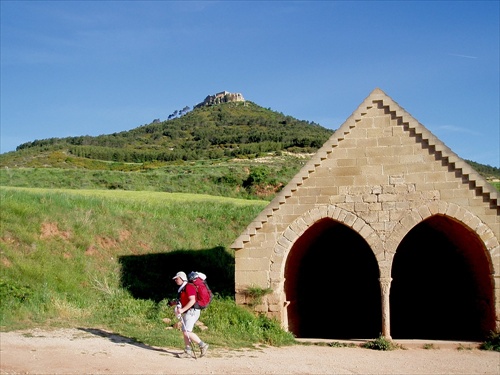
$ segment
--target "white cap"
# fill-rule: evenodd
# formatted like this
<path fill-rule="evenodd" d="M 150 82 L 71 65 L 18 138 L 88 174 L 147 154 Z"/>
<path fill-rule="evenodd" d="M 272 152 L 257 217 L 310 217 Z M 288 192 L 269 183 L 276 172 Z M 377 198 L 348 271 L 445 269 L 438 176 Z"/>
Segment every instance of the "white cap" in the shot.
<path fill-rule="evenodd" d="M 179 277 L 180 278 L 184 281 L 187 281 L 187 277 L 185 273 L 181 271 L 180 272 L 176 272 L 178 273 L 171 279 L 175 279 L 174 280 Z"/>

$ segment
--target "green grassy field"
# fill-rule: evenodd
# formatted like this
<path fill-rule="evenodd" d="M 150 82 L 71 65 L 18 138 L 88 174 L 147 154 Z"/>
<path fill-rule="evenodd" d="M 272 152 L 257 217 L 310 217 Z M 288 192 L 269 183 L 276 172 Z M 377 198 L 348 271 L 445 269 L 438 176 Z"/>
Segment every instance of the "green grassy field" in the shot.
<path fill-rule="evenodd" d="M 4 165 L 0 170 L 0 186 L 75 189 L 143 191 L 174 192 L 205 194 L 236 198 L 270 200 L 278 189 L 285 185 L 299 170 L 308 159 L 304 156 L 283 155 L 260 159 L 218 160 L 181 162 L 151 166 L 141 164 L 139 169 L 126 171 L 118 170 L 107 170 L 80 168 L 65 164 L 48 168 L 44 167 L 8 167 Z"/>
<path fill-rule="evenodd" d="M 292 344 L 293 337 L 280 329 L 278 323 L 257 315 L 234 304 L 234 255 L 228 246 L 267 203 L 262 201 L 251 201 L 201 195 L 122 191 L 26 189 L 0 187 L 0 199 L 2 206 L 0 244 L 0 291 L 1 331 L 39 326 L 46 327 L 81 327 L 106 329 L 151 345 L 170 346 L 182 346 L 181 334 L 175 330 L 167 330 L 163 318 L 174 318 L 172 310 L 166 302 L 176 296 L 176 288 L 171 278 L 178 270 L 206 272 L 210 284 L 217 297 L 208 309 L 204 311 L 201 320 L 210 328 L 201 334 L 210 344 L 231 347 L 250 346 L 257 342 L 275 345 Z"/>

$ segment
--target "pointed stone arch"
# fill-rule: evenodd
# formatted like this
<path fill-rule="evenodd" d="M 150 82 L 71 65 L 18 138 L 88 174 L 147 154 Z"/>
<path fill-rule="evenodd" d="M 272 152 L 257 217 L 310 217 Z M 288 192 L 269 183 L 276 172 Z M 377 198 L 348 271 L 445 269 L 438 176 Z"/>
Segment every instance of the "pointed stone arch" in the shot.
<path fill-rule="evenodd" d="M 306 212 L 289 225 L 277 242 L 271 262 L 279 271 L 273 289 L 284 300 L 281 319 L 283 326 L 299 337 L 328 337 L 332 335 L 339 337 L 371 337 L 380 333 L 380 288 L 378 282 L 380 273 L 378 260 L 383 257 L 382 243 L 375 232 L 367 222 L 354 213 L 334 205 L 325 205 Z M 329 313 L 330 320 L 327 326 L 315 324 L 316 320 L 309 306 L 314 301 L 336 305 Z M 349 268 L 357 275 L 354 279 L 347 273 Z M 323 300 L 323 293 L 327 294 L 329 301 Z M 375 249 L 379 249 L 377 258 Z M 370 319 L 366 318 L 368 310 Z"/>
<path fill-rule="evenodd" d="M 417 338 L 419 334 L 426 338 L 445 339 L 479 340 L 495 328 L 495 277 L 498 277 L 498 265 L 493 261 L 494 254 L 498 252 L 499 243 L 493 231 L 476 215 L 462 207 L 445 202 L 434 202 L 433 204 L 421 206 L 405 215 L 393 233 L 390 244 L 398 244 L 397 249 L 389 249 L 392 261 L 391 270 L 391 334 L 397 338 L 412 337 Z"/>
<path fill-rule="evenodd" d="M 396 225 L 391 235 L 385 242 L 385 249 L 391 261 L 399 245 L 403 239 L 410 231 L 410 230 L 423 221 L 435 215 L 442 215 L 453 219 L 459 222 L 477 234 L 483 243 L 490 268 L 491 275 L 498 277 L 500 274 L 500 263 L 497 261 L 500 256 L 500 242 L 493 230 L 476 215 L 472 212 L 454 203 L 450 203 L 443 201 L 434 201 L 430 203 L 422 205 L 405 213 Z"/>
<path fill-rule="evenodd" d="M 380 325 L 369 322 L 370 328 L 360 329 L 358 333 L 370 330 L 376 334 L 385 331 L 389 334 L 386 328 L 388 316 L 383 310 L 387 310 L 388 290 L 385 286 L 388 272 L 387 264 L 382 241 L 374 229 L 362 218 L 354 212 L 335 205 L 323 205 L 309 210 L 296 219 L 285 229 L 276 242 L 270 262 L 271 266 L 271 286 L 274 292 L 274 298 L 278 306 L 282 306 L 280 319 L 284 327 L 298 334 L 296 318 L 290 318 L 290 301 L 285 287 L 286 277 L 286 266 L 290 260 L 290 254 L 298 240 L 320 222 L 326 219 L 341 224 L 355 233 L 363 240 L 376 261 L 376 276 L 371 269 L 371 275 L 376 277 L 372 282 L 379 282 L 380 285 L 369 285 L 364 289 L 371 288 L 371 294 L 368 298 L 375 298 L 378 303 L 376 307 L 372 300 L 371 316 L 376 319 L 380 316 L 385 317 L 380 319 Z M 366 263 L 370 263 L 365 253 Z M 362 280 L 364 275 L 357 275 Z M 322 280 L 325 284 L 330 281 Z M 294 278 L 301 275 L 293 275 Z M 380 291 L 385 291 L 386 295 Z"/>
<path fill-rule="evenodd" d="M 322 205 L 324 206 L 315 207 L 307 211 L 302 215 L 294 220 L 283 232 L 277 240 L 273 250 L 273 254 L 271 261 L 279 271 L 280 275 L 283 275 L 286 259 L 295 241 L 301 236 L 313 225 L 320 220 L 327 218 L 337 221 L 351 228 L 365 240 L 372 250 L 378 262 L 385 260 L 383 244 L 380 238 L 370 225 L 362 218 L 354 212 L 347 210 L 335 205 Z"/>

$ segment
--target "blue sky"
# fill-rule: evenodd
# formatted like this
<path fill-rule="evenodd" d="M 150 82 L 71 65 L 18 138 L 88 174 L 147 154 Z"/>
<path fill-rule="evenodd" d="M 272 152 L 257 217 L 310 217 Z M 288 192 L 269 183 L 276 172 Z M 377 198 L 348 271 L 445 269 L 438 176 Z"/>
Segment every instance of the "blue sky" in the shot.
<path fill-rule="evenodd" d="M 176 110 L 199 103 L 208 95 L 223 91 L 238 92 L 257 104 L 303 120 L 313 121 L 331 129 L 337 129 L 375 88 L 379 87 L 462 158 L 500 167 L 499 1 L 176 1 L 1 1 L 1 82 L 0 153 L 11 151 L 24 142 L 55 137 L 108 134 L 138 127 L 158 118 L 163 120 Z"/>

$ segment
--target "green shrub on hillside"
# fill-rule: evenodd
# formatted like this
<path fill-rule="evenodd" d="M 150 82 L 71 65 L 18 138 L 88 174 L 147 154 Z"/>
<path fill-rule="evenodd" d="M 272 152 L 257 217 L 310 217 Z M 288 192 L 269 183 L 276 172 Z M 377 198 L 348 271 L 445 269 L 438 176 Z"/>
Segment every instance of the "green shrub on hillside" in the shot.
<path fill-rule="evenodd" d="M 17 303 L 23 303 L 33 295 L 33 293 L 29 286 L 24 285 L 15 280 L 5 280 L 2 278 L 0 278 L 0 299 L 3 303 L 7 303 L 7 301 Z"/>

